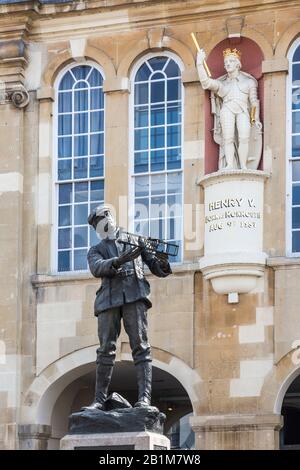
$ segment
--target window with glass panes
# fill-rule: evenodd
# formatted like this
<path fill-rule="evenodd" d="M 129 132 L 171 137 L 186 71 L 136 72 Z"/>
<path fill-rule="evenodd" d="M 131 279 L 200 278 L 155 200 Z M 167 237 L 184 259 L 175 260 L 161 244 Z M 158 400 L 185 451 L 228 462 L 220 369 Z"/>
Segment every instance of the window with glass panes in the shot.
<path fill-rule="evenodd" d="M 292 185 L 292 252 L 295 253 L 300 253 L 300 43 L 294 53 L 292 58 L 291 71 L 292 85 L 290 89 L 291 97 L 291 132 L 289 149 L 291 149 L 289 156 Z"/>
<path fill-rule="evenodd" d="M 134 92 L 134 200 L 135 207 L 134 228 L 135 233 L 171 241 L 181 245 L 177 258 L 170 258 L 170 261 L 180 261 L 182 256 L 182 157 L 182 137 L 182 91 L 181 72 L 176 62 L 171 57 L 157 56 L 146 60 L 140 67 L 135 75 Z"/>
<path fill-rule="evenodd" d="M 57 167 L 56 181 L 57 193 L 57 248 L 56 271 L 61 272 L 83 270 L 87 270 L 87 252 L 90 246 L 97 243 L 95 232 L 87 223 L 88 213 L 104 200 L 104 107 L 103 78 L 99 70 L 91 65 L 76 65 L 65 72 L 58 85 L 57 104 L 57 137 L 56 141 Z"/>

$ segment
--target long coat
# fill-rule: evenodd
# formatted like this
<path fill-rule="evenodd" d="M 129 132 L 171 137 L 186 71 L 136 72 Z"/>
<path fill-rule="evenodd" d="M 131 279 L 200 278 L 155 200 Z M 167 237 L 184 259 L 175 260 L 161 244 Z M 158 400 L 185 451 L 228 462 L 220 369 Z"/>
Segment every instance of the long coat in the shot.
<path fill-rule="evenodd" d="M 150 285 L 144 275 L 143 263 L 145 263 L 153 274 L 159 277 L 166 277 L 172 272 L 170 266 L 163 268 L 158 260 L 152 255 L 143 250 L 140 256 L 133 261 L 128 262 L 123 265 L 121 271 L 128 271 L 130 274 L 126 276 L 121 276 L 112 264 L 114 260 L 121 253 L 123 248 L 114 240 L 104 239 L 98 244 L 90 248 L 87 256 L 90 270 L 94 277 L 102 279 L 102 283 L 96 294 L 96 298 L 94 306 L 94 312 L 96 316 L 100 313 L 111 308 L 116 307 L 139 300 L 144 300 L 149 309 L 152 305 L 148 297 L 150 293 Z"/>

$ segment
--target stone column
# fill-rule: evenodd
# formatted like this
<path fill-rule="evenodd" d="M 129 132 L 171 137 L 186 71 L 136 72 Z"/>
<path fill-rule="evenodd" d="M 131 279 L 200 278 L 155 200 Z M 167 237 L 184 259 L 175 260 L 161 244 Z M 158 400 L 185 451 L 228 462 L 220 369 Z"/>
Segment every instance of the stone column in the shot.
<path fill-rule="evenodd" d="M 118 222 L 122 227 L 127 228 L 128 218 L 128 203 L 129 141 L 129 115 L 128 111 L 129 101 L 129 80 L 125 78 L 117 78 L 104 81 L 103 90 L 105 94 L 105 197 L 105 202 L 113 205 L 116 210 L 116 215 Z"/>
<path fill-rule="evenodd" d="M 48 440 L 51 434 L 51 427 L 47 425 L 31 424 L 25 425 L 19 425 L 18 429 L 19 441 L 19 450 L 47 450 Z"/>
<path fill-rule="evenodd" d="M 23 200 L 23 177 L 24 173 L 23 142 L 24 109 L 29 101 L 29 96 L 23 85 L 26 61 L 26 49 L 22 39 L 1 42 L 0 49 L 0 124 L 2 138 L 0 166 L 0 239 L 2 249 L 0 253 L 1 270 L 0 275 L 0 302 L 1 320 L 0 343 L 1 354 L 0 363 L 0 413 L 1 417 L 0 432 L 0 448 L 8 449 L 16 447 L 17 432 L 16 431 L 17 409 L 19 405 L 22 312 L 23 254 L 22 246 Z"/>
<path fill-rule="evenodd" d="M 196 442 L 196 448 L 202 450 L 270 450 L 279 449 L 279 432 L 283 424 L 283 417 L 280 415 L 271 414 L 269 415 L 226 415 L 202 416 L 192 417 L 190 421 L 195 434 Z"/>

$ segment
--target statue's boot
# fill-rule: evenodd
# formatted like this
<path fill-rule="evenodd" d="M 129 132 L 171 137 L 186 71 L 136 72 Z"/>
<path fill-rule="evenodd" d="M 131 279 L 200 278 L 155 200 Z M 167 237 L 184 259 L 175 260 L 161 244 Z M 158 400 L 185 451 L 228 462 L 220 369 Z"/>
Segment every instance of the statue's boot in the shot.
<path fill-rule="evenodd" d="M 113 371 L 113 366 L 99 365 L 98 364 L 96 372 L 96 381 L 95 398 L 93 402 L 89 405 L 81 408 L 83 410 L 91 410 L 89 411 L 97 410 L 101 410 L 104 408 L 104 404 L 107 397 L 108 389 L 110 384 Z"/>
<path fill-rule="evenodd" d="M 152 379 L 152 362 L 143 362 L 136 365 L 137 374 L 138 392 L 138 400 L 133 407 L 146 407 L 151 406 L 151 401 Z"/>

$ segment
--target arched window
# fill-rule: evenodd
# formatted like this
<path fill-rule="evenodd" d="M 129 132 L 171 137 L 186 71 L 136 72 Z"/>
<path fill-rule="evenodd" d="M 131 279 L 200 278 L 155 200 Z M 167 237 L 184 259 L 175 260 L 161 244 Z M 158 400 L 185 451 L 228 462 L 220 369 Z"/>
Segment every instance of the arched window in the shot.
<path fill-rule="evenodd" d="M 137 70 L 134 79 L 134 99 L 133 126 L 134 130 L 133 157 L 134 219 L 134 232 L 139 234 L 176 242 L 180 245 L 179 253 L 176 259 L 171 257 L 170 261 L 180 261 L 182 256 L 182 129 L 182 85 L 180 68 L 173 58 L 165 55 L 159 55 L 144 61 Z"/>
<path fill-rule="evenodd" d="M 61 272 L 83 270 L 87 270 L 87 251 L 90 245 L 97 243 L 94 231 L 87 224 L 88 215 L 92 209 L 104 200 L 104 107 L 103 78 L 100 72 L 94 65 L 74 65 L 66 71 L 58 82 L 56 105 L 56 136 L 55 143 L 57 216 L 56 217 L 56 249 L 55 270 Z"/>
<path fill-rule="evenodd" d="M 288 137 L 287 148 L 289 166 L 288 171 L 288 201 L 288 232 L 288 254 L 300 256 L 300 39 L 291 48 L 289 55 L 289 64 L 288 87 L 287 93 L 288 97 L 287 120 L 288 124 L 287 139 Z"/>

